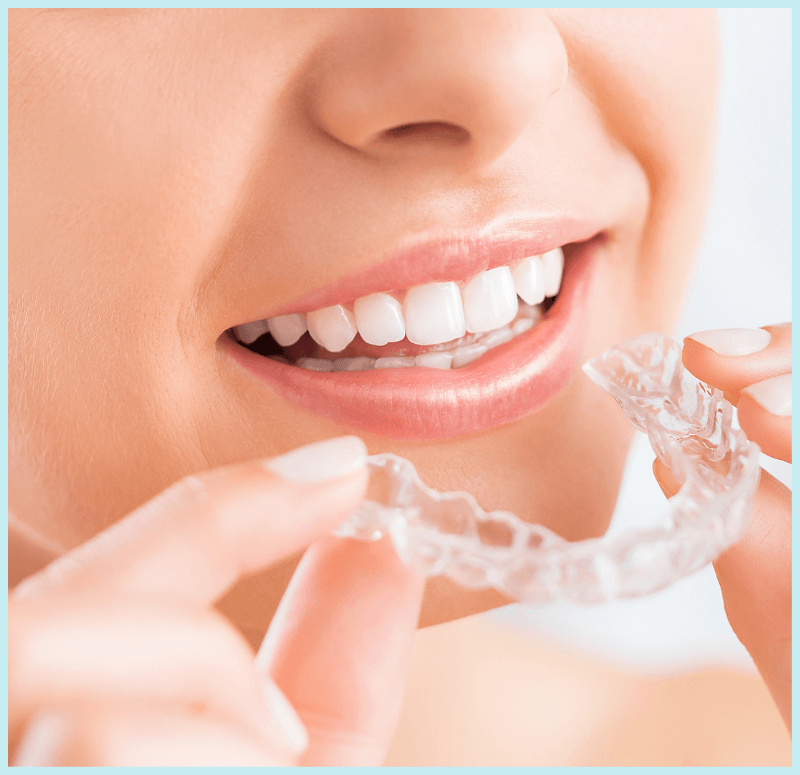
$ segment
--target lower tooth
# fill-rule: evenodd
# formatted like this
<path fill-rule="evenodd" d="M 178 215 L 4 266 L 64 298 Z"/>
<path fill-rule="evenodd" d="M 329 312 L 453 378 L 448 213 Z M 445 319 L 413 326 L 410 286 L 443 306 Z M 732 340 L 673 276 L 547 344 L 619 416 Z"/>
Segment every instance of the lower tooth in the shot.
<path fill-rule="evenodd" d="M 452 368 L 458 368 L 468 364 L 480 357 L 489 349 L 483 345 L 475 344 L 457 348 L 453 353 Z"/>
<path fill-rule="evenodd" d="M 543 313 L 541 305 L 535 305 L 531 306 L 523 302 L 519 304 L 519 313 L 520 317 L 532 319 L 536 322 L 543 316 Z"/>
<path fill-rule="evenodd" d="M 418 355 L 414 358 L 414 365 L 424 367 L 439 369 L 450 369 L 452 363 L 453 357 L 451 353 L 443 352 L 431 352 Z"/>
<path fill-rule="evenodd" d="M 510 327 L 504 327 L 502 328 L 491 332 L 483 338 L 480 343 L 488 349 L 491 349 L 507 342 L 515 336 Z"/>
<path fill-rule="evenodd" d="M 520 318 L 512 327 L 512 332 L 515 336 L 525 332 L 531 329 L 535 325 L 534 320 L 527 318 Z"/>
<path fill-rule="evenodd" d="M 375 361 L 374 368 L 376 369 L 389 368 L 401 368 L 414 366 L 415 360 L 413 357 L 407 356 L 402 357 L 391 357 L 379 358 Z"/>
<path fill-rule="evenodd" d="M 368 370 L 373 368 L 375 363 L 375 359 L 364 356 L 359 357 L 337 359 L 333 361 L 333 371 L 355 371 Z"/>
<path fill-rule="evenodd" d="M 297 365 L 304 369 L 321 372 L 329 372 L 333 370 L 333 362 L 327 359 L 305 358 L 301 358 L 297 361 Z"/>

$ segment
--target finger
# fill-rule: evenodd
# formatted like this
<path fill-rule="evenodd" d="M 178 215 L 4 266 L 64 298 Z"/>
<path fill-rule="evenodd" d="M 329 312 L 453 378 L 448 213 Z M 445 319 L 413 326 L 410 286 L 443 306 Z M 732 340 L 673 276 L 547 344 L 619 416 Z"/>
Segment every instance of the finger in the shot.
<path fill-rule="evenodd" d="M 791 322 L 757 329 L 724 329 L 698 332 L 684 339 L 682 358 L 684 366 L 700 380 L 721 390 L 732 404 L 737 405 L 741 389 L 774 376 L 791 373 Z"/>
<path fill-rule="evenodd" d="M 714 563 L 729 621 L 736 635 L 747 649 L 765 681 L 787 725 L 791 730 L 791 491 L 768 473 L 762 470 L 754 502 L 751 521 L 742 540 L 722 554 Z M 667 497 L 672 497 L 679 489 L 678 483 L 665 465 L 656 459 L 653 469 L 659 484 Z"/>
<path fill-rule="evenodd" d="M 13 761 L 16 766 L 282 766 L 294 763 L 294 758 L 270 749 L 243 729 L 207 714 L 179 712 L 172 708 L 152 707 L 123 707 L 98 704 L 71 705 L 45 710 L 33 719 Z"/>
<path fill-rule="evenodd" d="M 388 538 L 375 543 L 325 537 L 307 550 L 281 603 L 257 659 L 259 667 L 273 676 L 300 715 L 309 733 L 310 745 L 302 763 L 310 765 L 381 765 L 396 727 L 404 692 L 425 580 L 401 564 Z"/>
<path fill-rule="evenodd" d="M 749 439 L 757 443 L 765 454 L 792 463 L 791 373 L 774 377 L 748 386 L 741 391 L 738 406 L 738 417 L 740 426 Z"/>
<path fill-rule="evenodd" d="M 150 601 L 93 601 L 67 593 L 13 602 L 9 614 L 9 736 L 15 741 L 30 717 L 40 708 L 92 698 L 105 701 L 156 701 L 177 706 L 210 708 L 218 715 L 242 726 L 277 750 L 301 752 L 308 742 L 302 728 L 292 736 L 286 734 L 285 713 L 273 692 L 255 668 L 251 648 L 221 615 L 212 610 L 187 610 Z"/>
<path fill-rule="evenodd" d="M 17 587 L 14 596 L 36 595 L 55 588 L 79 590 L 100 588 L 131 593 L 153 593 L 204 605 L 218 599 L 240 576 L 262 568 L 307 546 L 318 536 L 340 523 L 359 503 L 366 488 L 366 448 L 358 437 L 342 437 L 302 447 L 280 458 L 238 464 L 186 478 L 82 546 L 75 549 Z"/>

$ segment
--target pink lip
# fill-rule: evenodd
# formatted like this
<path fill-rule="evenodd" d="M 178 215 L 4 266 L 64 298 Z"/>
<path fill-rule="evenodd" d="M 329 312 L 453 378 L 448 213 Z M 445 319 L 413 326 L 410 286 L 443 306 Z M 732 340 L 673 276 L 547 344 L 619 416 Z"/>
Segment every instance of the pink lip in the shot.
<path fill-rule="evenodd" d="M 491 351 L 467 367 L 444 371 L 420 368 L 370 370 L 361 372 L 315 372 L 262 357 L 237 343 L 229 333 L 219 338 L 219 345 L 227 355 L 294 405 L 349 426 L 390 438 L 413 440 L 436 440 L 477 432 L 516 420 L 541 408 L 566 387 L 578 364 L 587 324 L 585 303 L 597 251 L 605 240 L 602 233 L 573 252 L 566 263 L 561 292 L 545 318 L 530 331 Z M 306 296 L 293 309 L 312 309 L 329 303 L 342 303 L 342 290 L 337 287 Z M 519 245 L 518 239 L 513 249 L 523 255 L 544 251 Z M 495 266 L 508 263 L 508 252 L 502 260 L 490 259 Z M 539 244 L 549 244 L 546 250 L 563 243 L 549 239 Z M 378 290 L 405 285 L 400 283 L 377 286 Z M 364 275 L 374 282 L 375 269 Z M 438 279 L 457 279 L 449 272 Z M 352 288 L 352 277 L 346 287 Z M 416 273 L 414 283 L 420 282 Z"/>
<path fill-rule="evenodd" d="M 264 317 L 308 311 L 343 303 L 374 292 L 406 289 L 416 285 L 439 281 L 462 282 L 485 270 L 510 264 L 526 256 L 539 255 L 563 245 L 585 241 L 597 234 L 604 227 L 598 222 L 560 217 L 531 220 L 508 220 L 491 224 L 483 233 L 476 236 L 419 240 L 390 254 L 381 261 L 358 273 L 351 275 L 321 289 L 315 289 L 297 298 L 277 311 L 269 311 Z M 238 320 L 231 325 L 260 319 L 252 316 L 248 321 Z"/>

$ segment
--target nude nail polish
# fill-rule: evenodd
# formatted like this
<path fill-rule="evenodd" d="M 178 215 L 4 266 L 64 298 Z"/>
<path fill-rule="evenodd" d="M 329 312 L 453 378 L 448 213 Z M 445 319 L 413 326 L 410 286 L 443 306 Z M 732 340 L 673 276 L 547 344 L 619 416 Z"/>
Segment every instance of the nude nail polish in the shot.
<path fill-rule="evenodd" d="M 771 334 L 763 329 L 731 328 L 727 329 L 708 330 L 695 333 L 687 337 L 711 349 L 718 354 L 727 357 L 736 357 L 753 354 L 766 348 L 771 340 Z"/>
<path fill-rule="evenodd" d="M 317 483 L 343 477 L 356 471 L 365 465 L 368 452 L 363 441 L 358 436 L 343 436 L 310 444 L 296 449 L 265 462 L 265 467 L 285 480 L 293 483 L 302 484 Z"/>

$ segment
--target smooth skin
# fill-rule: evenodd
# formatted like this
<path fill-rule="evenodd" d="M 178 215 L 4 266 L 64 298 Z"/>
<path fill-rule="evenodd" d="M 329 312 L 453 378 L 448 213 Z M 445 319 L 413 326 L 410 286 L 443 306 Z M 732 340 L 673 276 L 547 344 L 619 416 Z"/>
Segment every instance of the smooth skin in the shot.
<path fill-rule="evenodd" d="M 354 275 L 423 234 L 471 233 L 498 218 L 555 215 L 598 218 L 609 235 L 594 270 L 583 359 L 637 333 L 672 328 L 687 283 L 703 215 L 711 161 L 717 61 L 715 16 L 712 11 L 688 9 L 181 9 L 15 10 L 9 16 L 9 494 L 15 581 L 87 540 L 184 476 L 353 432 L 351 427 L 292 405 L 223 355 L 218 340 L 228 327 L 270 315 L 306 293 Z M 568 387 L 539 412 L 485 432 L 438 441 L 397 441 L 361 433 L 371 453 L 391 451 L 412 460 L 425 482 L 441 490 L 469 490 L 486 509 L 505 509 L 573 540 L 604 534 L 612 514 L 632 429 L 578 369 Z M 299 557 L 294 557 L 237 583 L 219 604 L 254 646 L 261 641 Z M 494 590 L 464 590 L 443 577 L 428 581 L 420 624 L 435 624 L 509 602 Z"/>
<path fill-rule="evenodd" d="M 403 566 L 388 543 L 369 544 L 321 536 L 356 505 L 366 489 L 365 471 L 312 487 L 286 484 L 254 462 L 208 472 L 182 481 L 96 538 L 23 583 L 10 603 L 9 714 L 10 754 L 16 764 L 62 765 L 231 764 L 379 765 L 384 758 L 400 711 L 424 582 Z M 791 729 L 791 491 L 762 470 L 751 526 L 742 541 L 714 562 L 730 624 L 755 661 L 785 721 Z M 791 374 L 791 324 L 767 327 L 773 338 L 764 352 L 727 359 L 688 337 L 684 343 L 684 364 L 699 378 L 725 391 L 738 404 L 742 426 L 751 440 L 767 439 L 774 456 L 791 462 L 791 418 L 775 418 L 748 395 L 747 387 L 777 374 Z M 257 658 L 233 626 L 213 609 L 212 603 L 239 578 L 307 545 L 314 538 L 291 582 Z M 679 484 L 658 460 L 653 471 L 666 496 L 676 494 Z M 288 700 L 294 710 L 279 710 L 265 698 L 265 688 Z M 278 531 L 268 515 L 292 515 Z M 284 720 L 296 712 L 303 724 L 300 733 Z"/>
<path fill-rule="evenodd" d="M 326 483 L 309 486 L 286 483 L 253 461 L 186 478 L 120 522 L 96 540 L 65 556 L 17 589 L 10 602 L 9 714 L 10 760 L 16 764 L 76 766 L 158 765 L 378 765 L 383 761 L 399 712 L 424 582 L 400 563 L 387 541 L 375 544 L 321 537 L 357 505 L 366 489 L 366 470 Z M 257 658 L 234 626 L 213 608 L 213 604 L 236 580 L 308 545 L 318 539 L 304 557 Z M 302 721 L 286 725 L 296 711 Z"/>
<path fill-rule="evenodd" d="M 754 504 L 752 521 L 743 539 L 713 562 L 722 592 L 726 613 L 733 630 L 750 654 L 769 689 L 787 726 L 791 731 L 791 490 L 762 469 Z M 738 409 L 739 422 L 749 439 L 759 444 L 767 455 L 788 462 L 792 459 L 791 417 L 777 417 L 766 410 L 747 393 L 748 387 L 775 376 L 791 373 L 791 323 L 763 327 L 773 335 L 769 345 L 762 351 L 747 356 L 724 357 L 689 337 L 684 340 L 683 364 L 699 379 L 720 390 Z M 679 485 L 667 467 L 656 459 L 653 466 L 655 476 L 666 496 L 670 497 L 678 491 Z"/>
<path fill-rule="evenodd" d="M 309 290 L 359 272 L 415 234 L 446 227 L 469 230 L 503 214 L 585 210 L 603 216 L 609 238 L 597 265 L 590 298 L 585 358 L 643 330 L 671 330 L 689 274 L 703 214 L 711 158 L 717 61 L 714 13 L 694 10 L 397 9 L 393 10 L 16 10 L 9 14 L 9 433 L 12 584 L 62 557 L 10 599 L 10 751 L 25 761 L 72 764 L 157 763 L 380 763 L 393 727 L 415 625 L 446 621 L 507 602 L 499 593 L 466 591 L 440 578 L 421 588 L 385 546 L 318 540 L 362 496 L 363 480 L 300 491 L 268 477 L 252 461 L 352 430 L 289 405 L 219 355 L 218 340 L 227 327 L 268 315 Z M 487 509 L 504 508 L 574 539 L 603 534 L 611 516 L 632 430 L 611 401 L 580 375 L 544 409 L 508 426 L 435 444 L 364 438 L 371 452 L 394 451 L 411 459 L 432 487 L 470 490 Z M 309 749 L 290 745 L 260 696 L 269 675 L 304 721 Z M 111 524 L 118 540 L 92 543 Z M 753 628 L 770 641 L 769 621 Z M 273 620 L 259 660 L 252 657 Z"/>

